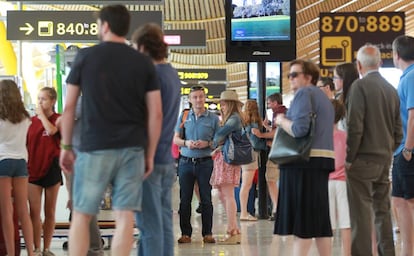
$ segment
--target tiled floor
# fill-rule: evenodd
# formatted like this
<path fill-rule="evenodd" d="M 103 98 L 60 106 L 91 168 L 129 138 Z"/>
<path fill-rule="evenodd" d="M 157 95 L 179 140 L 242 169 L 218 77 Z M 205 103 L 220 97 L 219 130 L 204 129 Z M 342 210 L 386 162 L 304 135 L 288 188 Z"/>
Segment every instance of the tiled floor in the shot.
<path fill-rule="evenodd" d="M 242 237 L 241 244 L 237 245 L 203 244 L 201 234 L 201 218 L 200 214 L 194 213 L 197 203 L 194 199 L 193 204 L 193 242 L 190 244 L 176 244 L 174 251 L 177 256 L 203 255 L 208 256 L 228 256 L 232 255 L 253 256 L 277 256 L 292 255 L 292 236 L 282 237 L 272 234 L 273 228 L 273 222 L 266 220 L 260 220 L 256 222 L 240 222 Z M 224 210 L 219 201 L 216 193 L 213 189 L 214 218 L 213 231 L 215 237 L 219 238 L 225 234 L 225 225 L 222 223 L 225 218 Z M 177 210 L 178 208 L 178 184 L 174 189 L 174 227 L 176 240 L 181 235 L 179 227 Z M 57 238 L 53 240 L 51 250 L 58 256 L 64 256 L 69 254 L 62 249 L 62 243 L 67 240 Z M 333 242 L 333 256 L 341 255 L 338 233 L 336 233 Z M 103 211 L 99 218 L 106 219 L 110 218 L 111 211 Z M 313 245 L 309 256 L 318 255 L 315 246 Z M 130 255 L 137 255 L 136 249 L 133 249 Z M 105 250 L 105 255 L 111 255 L 109 250 Z M 396 243 L 398 241 L 399 235 L 395 234 Z M 399 246 L 397 246 L 397 255 L 399 255 Z M 21 255 L 26 256 L 24 249 Z"/>

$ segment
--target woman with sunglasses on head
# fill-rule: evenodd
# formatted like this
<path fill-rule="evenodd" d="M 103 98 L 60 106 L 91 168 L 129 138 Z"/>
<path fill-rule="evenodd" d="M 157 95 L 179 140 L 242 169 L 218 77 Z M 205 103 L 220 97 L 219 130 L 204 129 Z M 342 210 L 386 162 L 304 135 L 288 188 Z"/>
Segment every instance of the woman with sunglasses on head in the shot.
<path fill-rule="evenodd" d="M 13 218 L 13 201 L 22 230 L 28 255 L 33 256 L 33 235 L 32 224 L 28 210 L 28 174 L 26 160 L 27 162 L 26 136 L 30 123 L 30 118 L 29 114 L 24 107 L 19 90 L 16 83 L 11 80 L 2 80 L 0 83 L 0 204 L 0 208 L 2 229 L 7 255 L 16 255 L 15 244 L 15 234 Z"/>
<path fill-rule="evenodd" d="M 311 113 L 316 114 L 315 129 L 309 161 L 285 163 L 279 165 L 280 171 L 280 188 L 274 233 L 280 235 L 294 235 L 293 249 L 294 255 L 307 255 L 314 238 L 320 255 L 325 256 L 332 255 L 332 232 L 329 213 L 328 182 L 329 173 L 335 169 L 334 160 L 333 139 L 334 110 L 330 101 L 322 91 L 315 86 L 319 76 L 319 69 L 313 62 L 301 60 L 295 60 L 290 63 L 290 72 L 288 76 L 291 88 L 295 94 L 286 115 L 280 114 L 276 116 L 276 123 L 280 129 L 285 130 L 290 136 L 298 138 L 308 135 L 311 122 Z"/>

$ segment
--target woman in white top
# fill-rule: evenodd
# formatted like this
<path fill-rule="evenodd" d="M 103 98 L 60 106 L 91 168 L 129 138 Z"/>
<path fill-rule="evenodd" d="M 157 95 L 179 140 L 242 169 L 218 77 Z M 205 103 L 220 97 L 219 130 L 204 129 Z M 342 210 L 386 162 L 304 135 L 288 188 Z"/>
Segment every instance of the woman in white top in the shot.
<path fill-rule="evenodd" d="M 2 230 L 7 251 L 7 255 L 15 255 L 15 250 L 13 212 L 13 201 L 20 222 L 27 250 L 27 255 L 33 256 L 33 234 L 32 225 L 28 210 L 28 172 L 26 163 L 28 155 L 26 147 L 26 139 L 28 128 L 30 124 L 30 116 L 24 107 L 18 87 L 14 81 L 10 80 L 1 80 L 0 83 L 0 206 Z"/>

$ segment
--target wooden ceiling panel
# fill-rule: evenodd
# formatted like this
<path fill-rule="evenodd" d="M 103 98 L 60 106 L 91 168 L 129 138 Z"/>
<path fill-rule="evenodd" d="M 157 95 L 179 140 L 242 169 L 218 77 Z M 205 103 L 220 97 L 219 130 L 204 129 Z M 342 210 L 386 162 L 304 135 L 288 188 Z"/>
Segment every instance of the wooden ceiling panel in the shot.
<path fill-rule="evenodd" d="M 312 33 L 306 36 L 307 37 L 302 37 L 301 40 L 298 40 L 297 45 L 297 50 L 299 51 L 304 48 L 308 46 L 310 44 L 315 42 L 319 43 L 319 32 L 315 32 L 317 33 Z"/>
<path fill-rule="evenodd" d="M 299 12 L 305 9 L 310 8 L 308 7 L 319 3 L 323 1 L 324 0 L 317 0 L 319 1 L 311 0 L 303 0 L 301 1 L 296 1 L 296 6 L 297 12 Z"/>
<path fill-rule="evenodd" d="M 313 20 L 314 20 L 319 17 L 319 13 L 322 12 L 328 12 L 334 9 L 335 5 L 342 4 L 343 4 L 350 1 L 347 0 L 338 0 L 334 1 L 320 1 L 316 2 L 319 4 L 314 3 L 306 7 L 302 10 L 297 8 L 297 26 L 299 27 L 303 25 L 306 25 Z M 301 1 L 297 1 L 297 3 L 299 2 Z"/>
<path fill-rule="evenodd" d="M 169 29 L 205 29 L 207 42 L 205 49 L 170 49 L 170 61 L 177 68 L 226 68 L 229 87 L 241 88 L 247 84 L 247 63 L 225 63 L 225 13 L 223 0 L 165 0 L 165 5 L 127 5 L 130 10 L 162 10 L 164 15 L 164 28 Z M 404 11 L 405 15 L 406 34 L 414 36 L 414 1 L 410 0 L 296 0 L 297 22 L 297 54 L 298 58 L 310 59 L 319 64 L 319 12 L 351 12 Z M 102 5 L 27 5 L 28 9 L 41 10 L 96 10 Z M 288 63 L 283 63 L 283 88 L 284 92 L 290 91 L 287 77 Z"/>
<path fill-rule="evenodd" d="M 184 14 L 185 14 L 183 18 L 186 20 L 190 20 L 194 17 L 191 16 L 190 8 L 190 4 L 191 0 L 181 0 L 184 4 L 183 3 L 184 7 Z"/>

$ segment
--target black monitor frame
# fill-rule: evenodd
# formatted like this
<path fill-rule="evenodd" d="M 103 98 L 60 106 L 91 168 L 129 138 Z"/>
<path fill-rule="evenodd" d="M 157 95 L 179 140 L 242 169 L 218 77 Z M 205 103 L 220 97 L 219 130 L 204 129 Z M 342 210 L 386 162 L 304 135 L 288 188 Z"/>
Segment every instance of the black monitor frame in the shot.
<path fill-rule="evenodd" d="M 226 32 L 226 60 L 229 62 L 255 62 L 278 61 L 290 61 L 296 58 L 296 0 L 272 0 L 271 1 L 283 4 L 288 1 L 290 6 L 290 35 L 288 39 L 262 40 L 261 39 L 253 40 L 248 39 L 244 40 L 232 40 L 232 21 L 234 7 L 233 2 L 235 0 L 225 0 Z"/>

